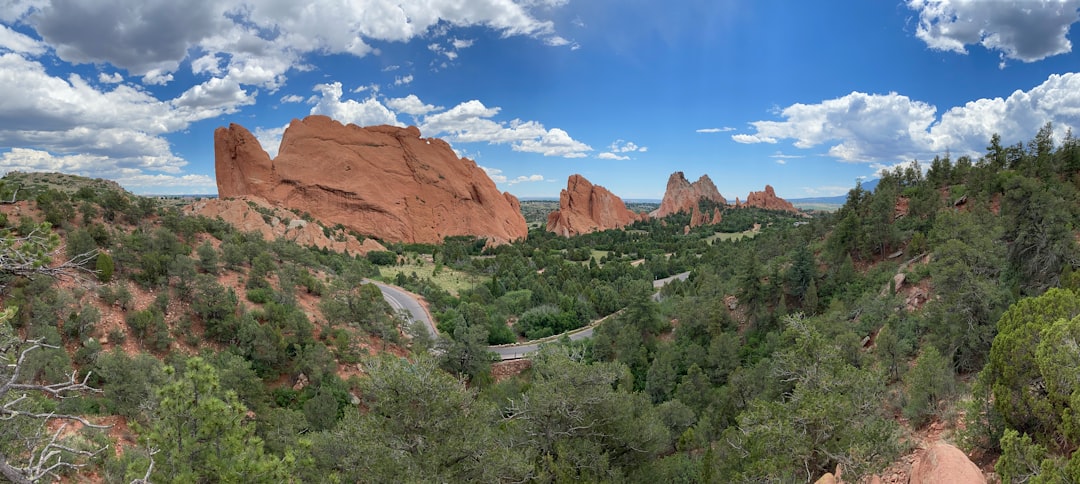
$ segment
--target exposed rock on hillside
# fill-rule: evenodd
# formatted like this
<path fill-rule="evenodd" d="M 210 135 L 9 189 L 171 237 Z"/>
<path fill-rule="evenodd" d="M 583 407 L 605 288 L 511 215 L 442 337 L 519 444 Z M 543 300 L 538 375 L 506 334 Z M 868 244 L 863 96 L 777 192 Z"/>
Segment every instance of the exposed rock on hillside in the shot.
<path fill-rule="evenodd" d="M 200 200 L 184 208 L 190 215 L 202 215 L 212 219 L 219 218 L 232 225 L 238 230 L 246 232 L 259 232 L 265 240 L 272 240 L 281 237 L 303 246 L 312 246 L 352 254 L 365 254 L 371 251 L 386 251 L 386 248 L 373 239 L 365 239 L 361 243 L 353 235 L 342 232 L 332 233 L 330 238 L 317 223 L 305 221 L 291 212 L 272 208 L 266 201 L 256 197 L 245 197 L 245 199 L 220 199 Z"/>
<path fill-rule="evenodd" d="M 560 208 L 548 214 L 547 227 L 548 231 L 567 237 L 580 234 L 623 227 L 636 221 L 645 219 L 649 216 L 644 213 L 636 213 L 626 208 L 624 202 L 605 188 L 591 183 L 579 174 L 569 176 L 567 188 L 560 192 Z"/>
<path fill-rule="evenodd" d="M 695 213 L 698 209 L 700 200 L 705 199 L 721 205 L 726 205 L 727 201 L 719 192 L 715 185 L 707 175 L 703 175 L 696 181 L 692 183 L 688 182 L 683 173 L 681 171 L 670 174 L 665 193 L 659 208 L 648 215 L 653 217 L 660 218 L 676 213 L 683 212 Z M 697 217 L 692 217 L 691 226 L 701 225 L 701 223 L 695 224 L 694 220 L 699 220 L 702 216 L 707 217 L 708 213 Z"/>
<path fill-rule="evenodd" d="M 926 451 L 924 455 L 913 464 L 910 477 L 910 484 L 953 483 L 985 484 L 987 481 L 977 466 L 959 449 L 949 444 L 943 442 L 939 442 Z"/>
<path fill-rule="evenodd" d="M 739 205 L 746 207 L 756 207 L 769 210 L 777 210 L 798 213 L 798 209 L 794 207 L 791 203 L 775 195 L 772 185 L 766 185 L 764 191 L 752 192 L 748 195 L 746 201 Z"/>
<path fill-rule="evenodd" d="M 491 179 L 473 161 L 457 157 L 449 145 L 440 139 L 422 138 L 418 129 L 387 126 L 359 127 L 355 125 L 344 125 L 325 116 L 310 116 L 301 120 L 293 120 L 283 136 L 278 156 L 272 161 L 250 132 L 236 124 L 215 130 L 216 171 L 219 195 L 223 198 L 253 195 L 264 198 L 272 204 L 307 212 L 327 225 L 340 224 L 359 233 L 390 241 L 437 243 L 447 236 L 472 235 L 483 237 L 494 243 L 503 243 L 527 237 L 527 226 L 513 195 L 500 193 Z"/>

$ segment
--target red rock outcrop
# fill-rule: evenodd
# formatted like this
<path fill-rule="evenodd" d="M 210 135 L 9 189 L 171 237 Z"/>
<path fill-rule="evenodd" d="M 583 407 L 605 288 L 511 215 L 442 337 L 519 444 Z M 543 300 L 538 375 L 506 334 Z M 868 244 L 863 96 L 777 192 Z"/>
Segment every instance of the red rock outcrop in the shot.
<path fill-rule="evenodd" d="M 626 208 L 624 202 L 605 188 L 591 183 L 580 175 L 576 174 L 569 177 L 567 188 L 560 192 L 560 208 L 550 213 L 547 220 L 547 230 L 565 237 L 598 231 L 623 227 L 636 221 L 646 219 L 648 214 L 634 212 Z"/>
<path fill-rule="evenodd" d="M 457 157 L 448 143 L 439 139 L 420 137 L 419 129 L 388 126 L 359 127 L 355 125 L 344 125 L 325 116 L 311 116 L 292 122 L 283 135 L 278 156 L 271 160 L 250 132 L 236 124 L 215 130 L 215 168 L 220 198 L 252 195 L 264 198 L 272 204 L 307 212 L 327 225 L 340 224 L 349 229 L 387 241 L 439 243 L 447 236 L 472 235 L 486 238 L 493 243 L 504 243 L 527 237 L 527 226 L 514 197 L 499 192 L 494 183 L 472 160 Z"/>
<path fill-rule="evenodd" d="M 657 218 L 661 218 L 675 213 L 684 212 L 693 213 L 698 210 L 700 200 L 705 199 L 721 205 L 726 205 L 727 201 L 719 192 L 715 185 L 707 175 L 703 175 L 696 181 L 692 183 L 688 182 L 682 171 L 670 174 L 660 207 L 648 215 Z M 695 226 L 693 220 L 697 218 L 692 218 L 691 226 Z"/>
<path fill-rule="evenodd" d="M 201 200 L 189 205 L 185 209 L 189 215 L 201 215 L 212 219 L 220 218 L 242 232 L 259 232 L 268 242 L 280 237 L 304 246 L 313 246 L 346 253 L 364 255 L 371 251 L 383 251 L 388 250 L 373 239 L 364 239 L 362 243 L 349 233 L 330 234 L 335 237 L 328 237 L 320 225 L 302 219 L 291 212 L 271 207 L 269 203 L 259 197 L 242 197 L 242 199 L 215 199 Z"/>
<path fill-rule="evenodd" d="M 798 209 L 794 207 L 791 203 L 779 197 L 777 197 L 771 185 L 766 185 L 764 191 L 750 193 L 745 201 L 738 205 L 744 207 L 756 207 L 769 210 L 777 210 L 797 213 Z"/>
<path fill-rule="evenodd" d="M 938 442 L 927 450 L 923 456 L 915 461 L 912 467 L 909 482 L 915 484 L 950 483 L 961 484 L 985 484 L 987 480 L 977 466 L 959 449 L 949 444 L 942 442 Z"/>

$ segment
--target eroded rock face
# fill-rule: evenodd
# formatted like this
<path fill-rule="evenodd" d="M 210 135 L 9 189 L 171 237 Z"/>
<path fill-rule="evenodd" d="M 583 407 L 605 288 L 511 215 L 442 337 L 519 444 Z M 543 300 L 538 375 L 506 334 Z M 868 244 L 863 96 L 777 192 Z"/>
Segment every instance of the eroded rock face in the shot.
<path fill-rule="evenodd" d="M 794 207 L 791 203 L 775 195 L 772 185 L 766 185 L 764 191 L 750 193 L 745 202 L 739 203 L 737 198 L 737 205 L 745 207 L 756 207 L 769 210 L 777 210 L 797 213 L 798 209 Z"/>
<path fill-rule="evenodd" d="M 576 174 L 569 177 L 567 188 L 560 192 L 560 208 L 548 214 L 547 227 L 548 231 L 567 237 L 580 234 L 623 227 L 636 221 L 645 219 L 649 216 L 644 213 L 636 213 L 626 208 L 624 202 L 605 188 L 591 183 L 580 175 Z"/>
<path fill-rule="evenodd" d="M 387 126 L 359 127 L 355 125 L 344 125 L 325 116 L 310 116 L 301 120 L 293 120 L 283 136 L 278 156 L 272 161 L 250 132 L 236 124 L 215 130 L 215 167 L 220 198 L 252 195 L 264 198 L 272 204 L 307 212 L 329 226 L 340 224 L 359 233 L 395 242 L 440 243 L 446 236 L 473 235 L 486 238 L 493 243 L 504 243 L 527 237 L 527 227 L 516 198 L 498 191 L 493 181 L 473 161 L 457 157 L 449 145 L 440 139 L 422 138 L 418 129 Z"/>
<path fill-rule="evenodd" d="M 967 484 L 984 484 L 988 481 L 976 465 L 959 448 L 943 442 L 938 442 L 927 450 L 925 454 L 913 464 L 909 482 L 913 484 L 929 484 L 944 483 Z"/>
<path fill-rule="evenodd" d="M 365 239 L 361 242 L 350 234 L 338 233 L 329 238 L 318 224 L 305 221 L 291 212 L 271 207 L 269 203 L 258 197 L 251 196 L 238 199 L 218 199 L 200 200 L 184 208 L 190 215 L 201 215 L 212 219 L 220 218 L 242 232 L 259 232 L 268 242 L 280 237 L 304 246 L 313 246 L 343 253 L 364 255 L 371 251 L 384 251 L 388 249 L 372 239 Z"/>
<path fill-rule="evenodd" d="M 659 208 L 648 215 L 659 218 L 681 212 L 696 213 L 701 199 L 705 199 L 721 205 L 726 205 L 727 201 L 719 192 L 715 185 L 707 175 L 703 175 L 696 181 L 690 184 L 685 177 L 682 171 L 670 174 L 663 199 Z M 695 226 L 694 221 L 700 217 L 692 217 L 691 226 Z M 704 213 L 703 218 L 709 215 Z M 708 221 L 706 217 L 701 220 Z"/>

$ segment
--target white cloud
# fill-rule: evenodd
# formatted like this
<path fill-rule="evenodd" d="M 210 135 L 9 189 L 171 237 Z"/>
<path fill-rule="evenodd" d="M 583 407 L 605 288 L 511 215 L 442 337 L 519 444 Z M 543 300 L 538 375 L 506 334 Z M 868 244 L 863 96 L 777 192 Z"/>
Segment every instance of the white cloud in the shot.
<path fill-rule="evenodd" d="M 545 181 L 543 175 L 538 174 L 526 175 L 522 175 L 512 179 L 503 174 L 503 170 L 483 166 L 479 166 L 495 183 L 500 184 L 505 183 L 511 185 L 526 182 L 538 182 Z"/>
<path fill-rule="evenodd" d="M 37 56 L 46 53 L 46 48 L 44 44 L 24 34 L 17 32 L 5 25 L 0 24 L 0 52 L 5 50 Z"/>
<path fill-rule="evenodd" d="M 734 131 L 736 129 L 732 127 L 724 127 L 720 128 L 704 128 L 695 130 L 698 133 L 717 133 Z"/>
<path fill-rule="evenodd" d="M 508 184 L 512 185 L 524 182 L 537 182 L 544 181 L 544 177 L 539 174 L 534 174 L 527 176 L 519 176 L 514 179 L 507 182 Z"/>
<path fill-rule="evenodd" d="M 777 151 L 772 155 L 770 155 L 771 158 L 782 159 L 796 159 L 803 158 L 806 156 L 800 155 L 791 155 L 785 154 L 781 151 Z"/>
<path fill-rule="evenodd" d="M 540 122 L 515 119 L 509 122 L 497 122 L 491 119 L 501 111 L 498 107 L 489 108 L 476 99 L 462 103 L 446 111 L 426 116 L 421 123 L 420 129 L 427 136 L 444 136 L 453 142 L 485 142 L 493 144 L 501 144 L 510 143 L 514 151 L 539 153 L 549 156 L 561 156 L 569 158 L 578 158 L 586 156 L 585 152 L 592 151 L 592 147 L 571 138 L 567 132 L 558 128 L 546 129 Z"/>
<path fill-rule="evenodd" d="M 937 118 L 937 107 L 894 93 L 881 95 L 856 92 L 816 104 L 796 104 L 780 110 L 781 121 L 757 121 L 750 124 L 756 129 L 756 133 L 732 135 L 733 140 L 742 143 L 776 143 L 783 138 L 793 140 L 793 146 L 804 149 L 829 144 L 828 154 L 844 161 L 866 161 L 928 159 L 934 155 L 948 150 L 957 155 L 980 156 L 993 133 L 998 133 L 1006 144 L 1029 140 L 1046 121 L 1054 124 L 1056 138 L 1061 139 L 1068 127 L 1080 128 L 1080 72 L 1052 75 L 1043 83 L 1027 91 L 1017 90 L 1006 98 L 978 99 L 950 109 Z"/>
<path fill-rule="evenodd" d="M 109 74 L 101 72 L 98 77 L 99 82 L 107 84 L 116 84 L 125 81 L 122 75 L 118 73 Z"/>
<path fill-rule="evenodd" d="M 207 110 L 212 111 L 199 117 L 203 119 L 215 117 L 221 114 L 235 112 L 239 106 L 253 104 L 256 96 L 247 92 L 234 80 L 219 78 L 212 78 L 201 84 L 193 86 L 179 96 L 174 102 L 175 106 L 196 110 Z"/>
<path fill-rule="evenodd" d="M 1067 36 L 1071 25 L 1080 19 L 1080 0 L 1006 0 L 907 0 L 907 6 L 919 14 L 916 36 L 927 44 L 931 49 L 966 54 L 968 45 L 981 45 L 988 50 L 999 51 L 1003 57 L 1028 62 L 1034 62 L 1056 55 L 1071 52 L 1072 46 Z"/>
<path fill-rule="evenodd" d="M 613 142 L 610 146 L 610 151 L 614 153 L 637 152 L 645 152 L 649 149 L 646 147 L 641 147 L 632 142 L 620 139 Z"/>
<path fill-rule="evenodd" d="M 424 115 L 434 111 L 440 110 L 444 108 L 428 104 L 424 104 L 416 95 L 412 94 L 402 98 L 393 98 L 387 99 L 385 104 L 391 109 L 397 112 L 417 116 Z"/>
<path fill-rule="evenodd" d="M 507 176 L 501 174 L 504 172 L 500 169 L 491 168 L 483 166 L 478 166 L 496 183 L 507 183 Z"/>
<path fill-rule="evenodd" d="M 384 124 L 402 126 L 404 125 L 396 120 L 396 116 L 373 95 L 367 99 L 361 102 L 354 100 L 341 100 L 342 90 L 340 81 L 328 84 L 320 84 L 315 86 L 315 91 L 320 92 L 322 95 L 311 109 L 310 114 L 319 114 L 326 115 L 343 123 L 351 123 L 360 126 L 367 126 Z"/>
<path fill-rule="evenodd" d="M 300 103 L 304 102 L 304 97 L 297 95 L 285 95 L 280 100 L 281 103 Z"/>
<path fill-rule="evenodd" d="M 567 132 L 558 128 L 553 128 L 537 138 L 531 138 L 522 140 L 511 145 L 514 151 L 538 153 L 548 156 L 561 156 L 567 158 L 582 158 L 586 156 L 585 152 L 592 151 L 592 148 L 585 144 L 571 138 Z"/>
<path fill-rule="evenodd" d="M 778 164 L 782 165 L 786 165 L 787 161 L 784 159 L 777 159 L 774 161 Z"/>
<path fill-rule="evenodd" d="M 157 85 L 162 86 L 167 84 L 173 80 L 174 76 L 166 71 L 159 69 L 152 69 L 144 74 L 142 80 L 143 84 L 148 85 Z"/>
<path fill-rule="evenodd" d="M 397 86 L 408 85 L 413 81 L 413 77 L 411 74 L 403 77 L 395 77 L 394 85 Z"/>
<path fill-rule="evenodd" d="M 253 134 L 257 139 L 264 150 L 272 158 L 276 158 L 279 150 L 282 137 L 284 132 L 289 124 L 274 128 L 264 128 L 260 127 L 255 129 Z"/>
<path fill-rule="evenodd" d="M 309 53 L 344 54 L 362 57 L 374 52 L 370 42 L 407 42 L 418 37 L 445 37 L 449 28 L 483 27 L 510 36 L 531 36 L 549 44 L 558 43 L 553 22 L 535 16 L 559 5 L 514 2 L 510 0 L 483 0 L 463 3 L 457 0 L 434 0 L 423 2 L 401 2 L 397 0 L 367 0 L 363 2 L 343 2 L 336 0 L 301 2 L 235 0 L 110 0 L 99 2 L 28 0 L 10 0 L 0 5 L 0 17 L 6 22 L 28 24 L 66 62 L 85 64 L 109 64 L 125 70 L 152 86 L 172 81 L 172 75 L 187 59 L 193 72 L 218 76 L 225 61 L 224 72 L 230 72 L 236 82 L 275 89 L 284 83 L 284 74 L 292 69 L 305 69 L 302 58 Z M 452 38 L 448 52 L 470 47 L 472 40 Z M 20 49 L 38 49 L 28 37 L 19 40 Z M 10 43 L 11 31 L 0 32 L 0 45 Z"/>
<path fill-rule="evenodd" d="M 777 139 L 765 136 L 746 134 L 736 134 L 731 136 L 732 140 L 743 144 L 766 143 L 773 144 L 777 143 Z"/>
<path fill-rule="evenodd" d="M 200 74 L 219 75 L 221 72 L 221 59 L 218 55 L 212 54 L 207 54 L 192 61 L 191 69 L 193 73 Z"/>
<path fill-rule="evenodd" d="M 612 160 L 629 160 L 631 157 L 624 155 L 618 155 L 614 153 L 610 152 L 602 152 L 597 155 L 597 159 Z"/>
<path fill-rule="evenodd" d="M 382 69 L 382 72 L 389 72 L 394 71 L 400 68 L 400 66 L 398 65 L 388 65 Z"/>
<path fill-rule="evenodd" d="M 0 153 L 0 172 L 23 171 L 63 172 L 86 176 L 112 179 L 128 189 L 140 193 L 173 194 L 203 194 L 216 192 L 216 182 L 210 176 L 195 174 L 149 174 L 139 167 L 131 167 L 116 163 L 114 158 L 89 154 L 55 155 L 46 151 L 22 148 L 12 148 L 9 152 Z"/>

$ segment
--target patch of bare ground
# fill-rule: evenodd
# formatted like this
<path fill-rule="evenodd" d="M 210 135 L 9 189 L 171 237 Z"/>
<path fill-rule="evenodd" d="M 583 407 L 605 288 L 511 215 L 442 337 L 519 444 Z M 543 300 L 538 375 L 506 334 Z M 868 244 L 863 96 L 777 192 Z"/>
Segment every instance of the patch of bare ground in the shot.
<path fill-rule="evenodd" d="M 491 373 L 496 383 L 501 382 L 518 375 L 526 370 L 530 369 L 533 366 L 531 360 L 525 359 L 509 360 L 497 362 L 492 364 Z"/>

